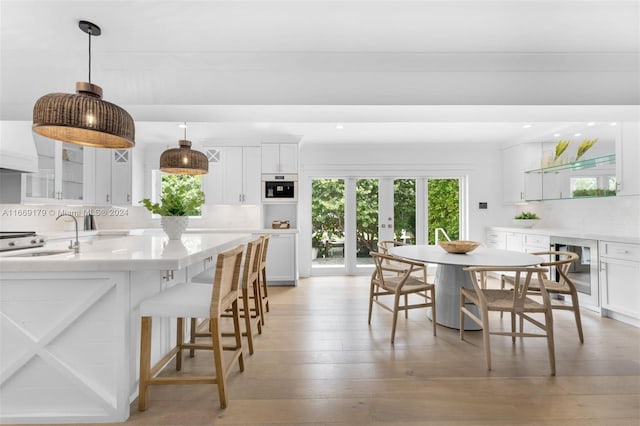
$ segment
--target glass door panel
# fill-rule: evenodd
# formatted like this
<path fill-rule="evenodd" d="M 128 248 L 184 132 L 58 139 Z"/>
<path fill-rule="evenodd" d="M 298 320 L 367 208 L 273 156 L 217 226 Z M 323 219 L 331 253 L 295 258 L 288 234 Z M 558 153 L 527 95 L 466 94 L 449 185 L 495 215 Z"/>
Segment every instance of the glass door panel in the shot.
<path fill-rule="evenodd" d="M 356 230 L 355 234 L 356 238 L 356 266 L 367 265 L 374 265 L 369 251 L 377 251 L 377 245 L 379 233 L 379 182 L 377 178 L 367 178 L 365 179 L 357 179 L 356 184 Z M 386 229 L 386 224 L 383 224 Z"/>
<path fill-rule="evenodd" d="M 50 139 L 39 137 L 34 137 L 38 158 L 38 172 L 25 174 L 25 197 L 31 199 L 49 199 L 53 200 L 58 198 L 58 191 L 56 188 L 56 141 Z"/>
<path fill-rule="evenodd" d="M 394 230 L 394 240 L 400 241 L 407 244 L 416 244 L 416 179 L 394 179 L 393 204 Z"/>
<path fill-rule="evenodd" d="M 428 244 L 435 244 L 435 237 L 436 229 L 440 228 L 444 230 L 451 240 L 458 240 L 460 233 L 460 180 L 457 178 L 449 179 L 427 179 L 427 232 Z"/>
<path fill-rule="evenodd" d="M 84 151 L 83 147 L 79 145 L 67 143 L 63 143 L 61 154 L 61 184 L 62 198 L 68 200 L 83 200 L 83 177 Z"/>
<path fill-rule="evenodd" d="M 329 268 L 345 268 L 344 242 L 345 238 L 344 226 L 345 222 L 345 179 L 312 179 L 312 265 L 312 269 Z"/>

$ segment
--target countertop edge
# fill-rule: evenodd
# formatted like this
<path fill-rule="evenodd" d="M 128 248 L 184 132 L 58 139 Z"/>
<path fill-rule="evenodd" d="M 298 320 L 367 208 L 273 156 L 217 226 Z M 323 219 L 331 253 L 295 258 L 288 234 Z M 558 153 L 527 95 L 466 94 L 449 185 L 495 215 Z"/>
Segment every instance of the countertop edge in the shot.
<path fill-rule="evenodd" d="M 633 244 L 640 244 L 640 237 L 613 235 L 608 235 L 597 233 L 591 233 L 578 230 L 561 229 L 553 228 L 538 228 L 534 227 L 530 228 L 526 228 L 502 226 L 487 226 L 486 229 L 496 230 L 494 231 L 515 232 L 525 234 L 566 237 L 573 238 L 579 238 L 590 239 L 600 241 L 606 241 Z"/>

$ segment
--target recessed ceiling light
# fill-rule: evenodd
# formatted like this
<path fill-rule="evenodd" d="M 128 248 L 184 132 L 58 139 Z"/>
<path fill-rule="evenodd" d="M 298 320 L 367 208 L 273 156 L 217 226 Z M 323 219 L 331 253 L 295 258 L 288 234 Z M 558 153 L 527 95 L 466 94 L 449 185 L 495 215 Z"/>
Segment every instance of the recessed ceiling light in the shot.
<path fill-rule="evenodd" d="M 177 126 L 180 128 L 186 129 L 187 127 L 186 123 L 181 123 Z"/>
<path fill-rule="evenodd" d="M 336 129 L 340 130 L 344 128 L 345 127 L 341 124 L 337 124 L 336 127 Z"/>
<path fill-rule="evenodd" d="M 521 127 L 526 129 L 532 127 L 532 124 L 526 124 Z"/>
<path fill-rule="evenodd" d="M 615 126 L 618 124 L 616 122 L 612 122 L 611 124 L 610 122 L 610 126 Z"/>
<path fill-rule="evenodd" d="M 574 136 L 577 137 L 581 136 L 583 134 L 579 133 L 575 133 Z"/>
<path fill-rule="evenodd" d="M 557 133 L 553 134 L 554 137 L 558 137 L 561 136 L 561 133 Z"/>
<path fill-rule="evenodd" d="M 589 122 L 588 121 L 587 126 L 594 126 L 595 124 L 595 122 Z"/>

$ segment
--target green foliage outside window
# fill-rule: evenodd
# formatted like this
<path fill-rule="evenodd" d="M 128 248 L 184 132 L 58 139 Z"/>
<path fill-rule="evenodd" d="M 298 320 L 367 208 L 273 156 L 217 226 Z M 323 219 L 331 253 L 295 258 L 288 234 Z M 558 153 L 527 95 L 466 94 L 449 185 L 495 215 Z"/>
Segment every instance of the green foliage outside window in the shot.
<path fill-rule="evenodd" d="M 343 179 L 313 179 L 312 184 L 312 247 L 317 248 L 319 257 L 326 255 L 327 241 L 344 239 L 345 191 L 345 183 Z M 435 244 L 434 232 L 436 228 L 444 228 L 451 239 L 459 239 L 459 179 L 428 179 L 428 236 L 429 244 Z M 378 179 L 358 179 L 356 183 L 357 204 L 356 209 L 356 235 L 359 255 L 368 255 L 369 251 L 377 250 L 378 232 Z M 395 230 L 406 229 L 406 235 L 415 242 L 416 206 L 416 179 L 395 179 L 394 184 L 394 212 Z M 398 234 L 394 236 L 397 241 L 402 237 Z"/>
<path fill-rule="evenodd" d="M 356 216 L 356 237 L 357 241 L 358 255 L 368 257 L 370 251 L 377 251 L 378 233 L 378 215 L 379 185 L 377 179 L 358 179 L 356 183 L 356 195 L 357 199 Z"/>
<path fill-rule="evenodd" d="M 458 179 L 430 179 L 428 183 L 428 240 L 429 244 L 435 244 L 435 228 L 443 228 L 452 240 L 459 240 L 459 183 Z"/>
<path fill-rule="evenodd" d="M 416 227 L 416 179 L 396 179 L 394 182 L 394 221 L 396 233 L 395 237 L 396 241 L 401 239 L 401 230 L 405 229 L 405 234 L 415 245 Z"/>
<path fill-rule="evenodd" d="M 344 238 L 344 201 L 345 187 L 344 180 L 340 179 L 314 179 L 312 182 L 312 247 L 317 248 L 319 257 L 327 256 L 327 241 Z"/>

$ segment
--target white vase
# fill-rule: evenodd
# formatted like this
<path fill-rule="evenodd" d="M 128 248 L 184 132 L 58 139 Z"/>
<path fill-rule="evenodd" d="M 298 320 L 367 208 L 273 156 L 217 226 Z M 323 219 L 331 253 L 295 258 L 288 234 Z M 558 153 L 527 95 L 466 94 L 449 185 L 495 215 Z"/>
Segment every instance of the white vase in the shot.
<path fill-rule="evenodd" d="M 166 233 L 170 240 L 180 240 L 182 235 L 186 229 L 188 225 L 189 216 L 161 216 L 161 224 L 164 231 Z"/>

